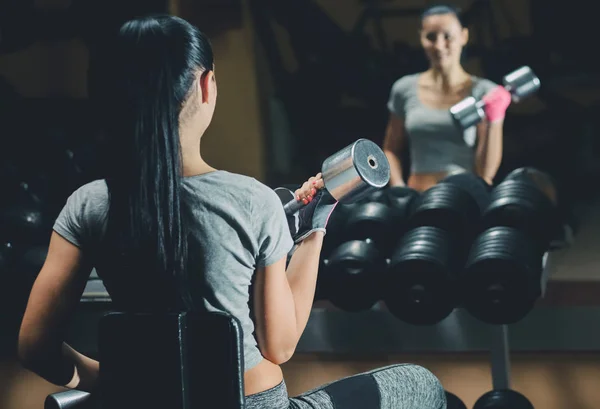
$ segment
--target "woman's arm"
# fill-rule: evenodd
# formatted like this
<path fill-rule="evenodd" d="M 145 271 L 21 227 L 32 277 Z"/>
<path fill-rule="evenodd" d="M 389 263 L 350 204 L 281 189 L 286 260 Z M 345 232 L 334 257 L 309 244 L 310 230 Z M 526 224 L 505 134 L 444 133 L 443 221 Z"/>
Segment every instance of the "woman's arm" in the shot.
<path fill-rule="evenodd" d="M 278 365 L 283 364 L 291 358 L 308 321 L 314 298 L 315 293 L 320 254 L 323 240 L 323 233 L 315 232 L 300 243 L 291 258 L 286 273 L 286 256 L 272 265 L 258 269 L 254 288 L 255 292 L 255 300 L 256 332 L 258 344 L 262 354 L 266 359 Z"/>
<path fill-rule="evenodd" d="M 483 96 L 484 108 L 486 120 L 477 125 L 477 145 L 475 157 L 475 169 L 476 173 L 491 185 L 502 160 L 503 146 L 503 127 L 506 111 L 511 102 L 511 95 L 503 86 L 495 86 Z"/>
<path fill-rule="evenodd" d="M 79 353 L 63 342 L 65 329 L 72 314 L 80 300 L 91 269 L 84 260 L 81 250 L 56 233 L 52 233 L 47 258 L 32 288 L 20 330 L 18 342 L 18 355 L 23 366 L 54 384 L 87 391 L 93 390 L 96 384 L 99 368 L 98 362 Z"/>
<path fill-rule="evenodd" d="M 271 265 L 257 269 L 254 290 L 254 307 L 256 323 L 256 334 L 259 348 L 264 357 L 275 364 L 282 364 L 291 358 L 309 319 L 314 299 L 324 233 L 328 218 L 335 205 L 322 204 L 321 198 L 317 198 L 310 216 L 310 220 L 304 220 L 296 227 L 302 230 L 294 233 L 298 242 L 286 270 L 286 256 Z M 293 193 L 306 204 L 312 201 L 319 190 L 324 188 L 322 174 L 311 178 Z M 306 221 L 310 227 L 306 233 L 302 233 L 307 226 Z M 284 226 L 287 233 L 287 220 Z M 297 239 L 306 235 L 303 239 Z"/>
<path fill-rule="evenodd" d="M 383 145 L 383 150 L 390 164 L 390 186 L 404 186 L 405 184 L 402 173 L 402 167 L 400 157 L 405 147 L 405 143 L 404 120 L 393 113 L 390 116 L 386 130 Z"/>
<path fill-rule="evenodd" d="M 502 160 L 503 150 L 503 120 L 499 120 L 492 123 L 483 122 L 477 125 L 477 144 L 475 156 L 475 172 L 489 184 L 492 184 L 495 176 L 498 170 Z"/>

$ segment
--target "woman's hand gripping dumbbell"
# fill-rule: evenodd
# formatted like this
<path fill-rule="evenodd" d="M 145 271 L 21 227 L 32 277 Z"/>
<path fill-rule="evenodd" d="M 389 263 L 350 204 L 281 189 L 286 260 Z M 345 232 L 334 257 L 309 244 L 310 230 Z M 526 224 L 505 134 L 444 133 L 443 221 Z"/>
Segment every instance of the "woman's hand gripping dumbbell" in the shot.
<path fill-rule="evenodd" d="M 321 173 L 308 179 L 300 188 L 293 192 L 286 188 L 276 188 L 275 191 L 280 198 L 283 204 L 294 202 L 302 203 L 302 207 L 297 211 L 286 211 L 289 228 L 295 243 L 299 243 L 313 233 L 319 231 L 325 234 L 328 220 L 338 201 L 334 198 L 324 189 L 325 185 Z"/>
<path fill-rule="evenodd" d="M 371 141 L 364 139 L 360 139 L 329 157 L 323 163 L 321 172 L 306 182 L 294 192 L 284 188 L 275 189 L 284 206 L 294 241 L 298 243 L 315 231 L 321 231 L 325 233 L 328 220 L 338 201 L 342 203 L 352 203 L 368 195 L 374 190 L 383 188 L 389 183 L 390 173 L 390 166 L 385 155 L 378 145 Z"/>

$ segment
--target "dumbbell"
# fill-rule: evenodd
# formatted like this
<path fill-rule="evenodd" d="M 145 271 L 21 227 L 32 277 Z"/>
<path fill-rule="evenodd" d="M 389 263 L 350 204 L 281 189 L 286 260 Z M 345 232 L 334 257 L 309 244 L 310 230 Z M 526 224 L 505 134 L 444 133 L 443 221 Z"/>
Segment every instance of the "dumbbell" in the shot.
<path fill-rule="evenodd" d="M 351 206 L 367 198 L 376 191 L 385 187 L 389 183 L 390 175 L 390 166 L 386 156 L 378 145 L 368 139 L 359 139 L 327 158 L 322 164 L 321 171 L 325 193 L 330 195 L 339 202 L 331 217 L 331 221 L 340 220 L 336 225 L 341 224 L 341 219 L 337 216 L 341 214 L 346 216 Z M 306 205 L 296 199 L 292 190 L 284 187 L 274 189 L 281 201 L 286 215 L 293 216 Z"/>
<path fill-rule="evenodd" d="M 503 390 L 494 390 L 486 393 L 479 398 L 474 405 L 472 409 L 534 409 L 532 403 L 523 395 L 513 390 L 507 389 Z"/>
<path fill-rule="evenodd" d="M 464 403 L 459 397 L 454 394 L 450 392 L 446 391 L 445 394 L 446 394 L 447 408 L 448 409 L 467 409 L 466 405 Z"/>
<path fill-rule="evenodd" d="M 418 201 L 419 193 L 415 190 L 408 187 L 394 186 L 378 190 L 359 202 L 343 206 L 345 218 L 339 234 L 346 240 L 369 240 L 375 242 L 378 247 L 385 257 L 389 257 L 396 243 L 407 229 L 407 223 Z"/>
<path fill-rule="evenodd" d="M 521 168 L 512 172 L 492 191 L 489 204 L 482 215 L 481 231 L 474 241 L 461 276 L 462 299 L 465 309 L 481 321 L 492 324 L 510 324 L 521 320 L 533 307 L 537 299 L 541 294 L 548 276 L 544 274 L 544 259 L 549 247 L 550 239 L 557 217 L 555 210 L 556 191 L 552 187 L 550 178 L 541 171 L 530 168 Z"/>
<path fill-rule="evenodd" d="M 389 183 L 390 175 L 390 166 L 386 156 L 378 145 L 368 139 L 359 139 L 329 157 L 323 162 L 321 172 L 326 192 L 341 204 L 351 204 L 363 199 L 375 190 L 383 188 Z M 286 215 L 292 215 L 306 205 L 302 202 L 293 198 L 283 205 Z"/>
<path fill-rule="evenodd" d="M 528 66 L 524 66 L 506 75 L 503 79 L 503 85 L 506 90 L 510 92 L 513 102 L 517 103 L 523 99 L 536 92 L 540 87 L 540 80 Z M 485 104 L 483 100 L 478 100 L 470 95 L 450 108 L 450 112 L 455 122 L 463 129 L 467 129 L 476 124 L 485 118 L 484 108 Z"/>
<path fill-rule="evenodd" d="M 459 296 L 457 285 L 457 278 L 479 223 L 481 212 L 480 202 L 485 204 L 486 196 L 485 182 L 475 175 L 466 173 L 460 177 L 449 177 L 422 193 L 409 221 L 409 229 L 401 239 L 392 256 L 386 273 L 384 288 L 384 298 L 386 305 L 392 314 L 401 320 L 416 325 L 429 325 L 437 323 L 449 315 L 458 304 Z"/>
<path fill-rule="evenodd" d="M 368 289 L 375 281 L 371 267 L 377 265 L 381 258 L 377 249 L 370 243 L 358 241 L 343 243 L 337 239 L 344 236 L 340 233 L 350 206 L 366 199 L 376 191 L 383 188 L 389 183 L 390 167 L 387 158 L 378 145 L 368 139 L 359 139 L 327 158 L 323 163 L 321 169 L 325 193 L 330 195 L 339 203 L 331 217 L 325 242 L 330 243 L 331 253 L 321 260 L 319 279 L 319 297 L 327 298 L 340 308 L 347 310 L 363 310 L 365 304 L 371 304 Z M 297 201 L 290 189 L 275 189 L 283 205 L 285 213 L 289 216 L 294 216 L 304 205 L 302 201 Z M 361 293 L 365 301 L 361 302 L 357 299 Z M 331 234 L 334 230 L 338 230 L 338 234 Z"/>
<path fill-rule="evenodd" d="M 368 309 L 381 299 L 382 278 L 386 270 L 389 257 L 394 245 L 405 231 L 406 220 L 418 196 L 418 192 L 412 189 L 403 187 L 388 187 L 376 191 L 363 200 L 353 204 L 341 206 L 344 220 L 339 223 L 335 239 L 336 247 L 330 252 L 324 254 L 320 279 L 325 293 L 332 304 L 346 311 L 359 311 Z"/>

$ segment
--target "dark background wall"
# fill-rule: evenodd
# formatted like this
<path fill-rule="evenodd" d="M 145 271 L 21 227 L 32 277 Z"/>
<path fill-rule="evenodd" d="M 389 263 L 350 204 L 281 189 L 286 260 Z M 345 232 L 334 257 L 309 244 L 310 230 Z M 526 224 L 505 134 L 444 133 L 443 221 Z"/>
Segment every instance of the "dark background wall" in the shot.
<path fill-rule="evenodd" d="M 376 29 L 370 20 L 362 34 L 350 35 L 367 3 L 356 0 L 281 1 L 170 0 L 163 7 L 196 23 L 211 35 L 216 55 L 220 97 L 214 120 L 202 142 L 206 158 L 216 167 L 251 175 L 271 185 L 294 182 L 314 173 L 321 159 L 361 136 L 380 142 L 386 117 L 385 104 L 390 84 L 400 76 L 421 69 L 424 63 L 417 36 L 418 20 L 415 15 L 386 19 L 383 26 L 390 48 L 378 46 Z M 456 0 L 455 4 L 471 11 L 471 40 L 464 65 L 470 72 L 500 81 L 505 72 L 528 63 L 540 77 L 543 87 L 539 95 L 510 108 L 506 124 L 505 158 L 500 175 L 520 165 L 535 165 L 549 172 L 558 179 L 567 219 L 580 207 L 593 208 L 598 190 L 599 123 L 598 102 L 600 98 L 593 32 L 595 17 L 587 1 L 560 2 L 509 0 L 483 1 Z M 28 174 L 53 172 L 54 200 L 61 204 L 73 187 L 96 174 L 93 149 L 98 138 L 87 119 L 85 79 L 89 49 L 80 37 L 53 41 L 36 41 L 15 52 L 0 53 L 0 164 L 15 163 Z M 321 383 L 387 363 L 411 361 L 425 364 L 441 378 L 447 388 L 462 397 L 468 405 L 491 387 L 487 354 L 430 356 L 414 354 L 409 356 L 359 357 L 298 356 L 284 367 L 290 392 L 299 393 Z M 600 396 L 596 387 L 600 369 L 597 352 L 584 356 L 569 354 L 518 354 L 513 367 L 515 388 L 526 394 L 538 408 L 595 409 Z M 17 366 L 11 359 L 0 362 L 0 409 L 41 408 L 44 395 L 57 389 Z M 588 229 L 581 250 L 566 250 L 557 275 L 564 279 L 596 281 L 597 249 L 589 242 L 598 235 Z M 51 149 L 65 143 L 81 158 L 82 178 L 68 179 L 56 164 L 64 149 Z M 423 0 L 384 1 L 383 6 L 408 10 L 428 4 Z M 122 12 L 126 3 L 88 0 L 88 9 L 94 3 L 107 12 Z M 36 0 L 38 9 L 66 9 L 71 0 Z M 27 24 L 27 14 L 15 17 L 0 11 L 1 23 Z M 489 33 L 494 25 L 498 30 L 498 40 Z M 276 63 L 274 49 L 281 53 L 281 64 Z M 13 289 L 3 280 L 3 294 Z M 593 220 L 582 214 L 579 225 Z M 0 201 L 6 200 L 6 190 L 2 190 Z M 4 304 L 3 312 L 15 306 Z"/>

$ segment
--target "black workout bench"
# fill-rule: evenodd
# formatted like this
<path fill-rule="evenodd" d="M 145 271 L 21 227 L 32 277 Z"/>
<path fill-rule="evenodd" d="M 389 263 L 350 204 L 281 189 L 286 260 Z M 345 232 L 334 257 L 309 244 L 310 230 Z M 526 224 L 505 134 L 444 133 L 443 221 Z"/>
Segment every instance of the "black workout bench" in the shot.
<path fill-rule="evenodd" d="M 76 390 L 70 390 L 49 395 L 45 402 L 45 409 L 185 409 L 200 408 L 243 409 L 245 405 L 243 376 L 244 372 L 243 360 L 242 329 L 238 320 L 230 315 L 219 313 L 196 313 L 185 312 L 165 314 L 135 313 L 108 313 L 99 322 L 98 349 L 100 360 L 100 384 L 98 392 L 92 394 Z"/>

